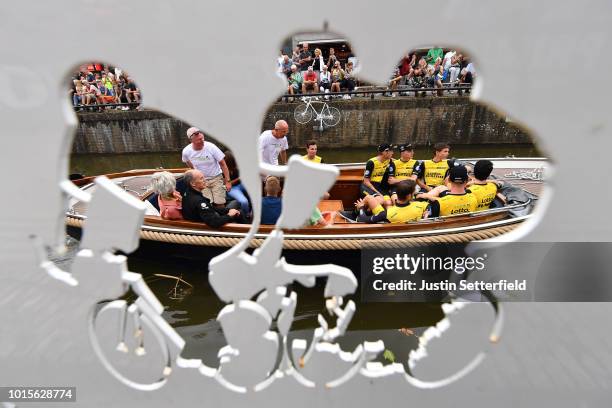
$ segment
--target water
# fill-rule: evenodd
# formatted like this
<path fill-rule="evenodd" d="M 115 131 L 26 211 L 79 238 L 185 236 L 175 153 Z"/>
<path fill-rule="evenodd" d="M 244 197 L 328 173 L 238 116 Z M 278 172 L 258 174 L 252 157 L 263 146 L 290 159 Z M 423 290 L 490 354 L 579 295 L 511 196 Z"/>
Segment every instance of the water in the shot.
<path fill-rule="evenodd" d="M 78 173 L 86 175 L 98 175 L 135 169 L 154 168 L 181 168 L 185 167 L 181 160 L 181 152 L 161 152 L 157 153 L 105 154 L 87 154 L 71 155 L 70 173 Z M 510 155 L 517 157 L 541 157 L 542 155 L 533 144 L 501 144 L 499 145 L 452 145 L 451 156 L 459 158 L 472 157 L 504 157 Z M 376 154 L 376 147 L 366 148 L 358 148 L 328 149 L 320 149 L 318 153 L 328 163 L 344 163 L 365 162 Z M 415 159 L 428 159 L 432 157 L 431 148 L 418 145 L 415 150 Z M 290 149 L 289 154 L 306 154 L 302 149 Z M 399 157 L 399 152 L 395 152 L 395 158 Z"/>

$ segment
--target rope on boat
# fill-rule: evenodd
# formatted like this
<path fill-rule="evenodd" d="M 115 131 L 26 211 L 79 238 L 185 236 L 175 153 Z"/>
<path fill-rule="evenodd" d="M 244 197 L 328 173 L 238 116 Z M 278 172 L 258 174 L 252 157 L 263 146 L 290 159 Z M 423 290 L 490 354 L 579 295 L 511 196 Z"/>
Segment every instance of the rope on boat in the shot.
<path fill-rule="evenodd" d="M 428 244 L 440 244 L 463 243 L 492 238 L 508 232 L 516 228 L 518 224 L 507 225 L 466 232 L 426 236 L 370 239 L 297 239 L 285 238 L 282 248 L 293 250 L 348 250 L 371 249 L 402 248 L 420 246 Z M 178 244 L 183 244 L 199 246 L 224 247 L 230 247 L 235 245 L 243 239 L 239 237 L 222 237 L 193 235 L 141 230 L 140 235 L 141 239 Z M 67 216 L 66 225 L 73 227 L 82 228 L 83 220 Z M 265 239 L 253 238 L 248 245 L 252 248 L 256 248 L 262 245 Z"/>

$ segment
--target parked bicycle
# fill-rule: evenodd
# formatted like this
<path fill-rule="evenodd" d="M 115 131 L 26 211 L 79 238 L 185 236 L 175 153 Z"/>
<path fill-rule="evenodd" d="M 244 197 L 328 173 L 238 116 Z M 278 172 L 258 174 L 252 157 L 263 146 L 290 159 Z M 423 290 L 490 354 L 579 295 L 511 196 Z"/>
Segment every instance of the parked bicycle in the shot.
<path fill-rule="evenodd" d="M 301 99 L 303 102 L 296 107 L 294 111 L 294 117 L 297 122 L 304 125 L 313 119 L 313 112 L 315 117 L 315 122 L 319 122 L 319 131 L 323 131 L 327 127 L 332 127 L 337 125 L 340 120 L 340 112 L 337 108 L 330 106 L 325 102 L 319 100 L 312 97 L 302 97 Z M 321 110 L 317 111 L 313 104 L 322 104 Z"/>

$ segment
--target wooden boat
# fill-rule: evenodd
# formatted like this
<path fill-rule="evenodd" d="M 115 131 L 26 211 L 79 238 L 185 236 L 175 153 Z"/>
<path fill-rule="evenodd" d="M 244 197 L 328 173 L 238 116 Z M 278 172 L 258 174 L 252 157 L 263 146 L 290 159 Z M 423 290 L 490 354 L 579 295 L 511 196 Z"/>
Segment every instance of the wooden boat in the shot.
<path fill-rule="evenodd" d="M 548 165 L 545 158 L 506 158 L 493 160 L 495 168 L 493 176 L 519 187 L 529 197 L 528 201 L 475 213 L 437 218 L 402 224 L 374 224 L 352 223 L 337 215 L 333 225 L 324 227 L 307 227 L 284 231 L 284 248 L 288 250 L 305 251 L 330 251 L 357 250 L 365 248 L 396 248 L 435 243 L 458 243 L 491 238 L 510 231 L 530 216 L 531 209 L 543 189 L 542 171 Z M 239 224 L 228 224 L 218 229 L 213 229 L 202 223 L 186 221 L 173 221 L 161 219 L 158 215 L 147 215 L 141 230 L 141 247 L 148 245 L 157 248 L 171 246 L 178 248 L 217 247 L 220 251 L 234 245 L 246 236 L 251 225 Z M 322 201 L 319 205 L 321 210 L 338 210 L 351 208 L 358 195 L 363 172 L 364 164 L 341 164 L 340 175 L 330 192 L 332 200 Z M 149 190 L 150 177 L 156 170 L 137 170 L 106 175 L 131 194 L 145 201 L 153 192 Z M 81 228 L 86 215 L 86 204 L 73 199 L 66 217 L 68 232 L 74 236 L 80 236 Z M 274 227 L 270 225 L 261 225 L 249 247 L 258 247 Z M 89 190 L 95 188 L 92 176 L 73 181 L 80 189 Z M 169 169 L 178 176 L 186 169 Z M 462 159 L 466 164 L 475 163 L 474 159 Z"/>

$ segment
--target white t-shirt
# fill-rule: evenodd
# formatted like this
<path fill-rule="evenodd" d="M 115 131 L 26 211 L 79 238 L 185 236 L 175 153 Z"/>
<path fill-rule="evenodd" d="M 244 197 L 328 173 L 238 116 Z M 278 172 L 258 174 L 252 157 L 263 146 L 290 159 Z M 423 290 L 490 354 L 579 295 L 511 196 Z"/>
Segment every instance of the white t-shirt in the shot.
<path fill-rule="evenodd" d="M 200 150 L 194 150 L 192 144 L 187 145 L 182 152 L 182 161 L 186 163 L 189 161 L 193 164 L 194 168 L 202 172 L 205 178 L 214 177 L 222 173 L 219 163 L 225 157 L 223 153 L 215 144 L 206 141 L 203 148 Z"/>
<path fill-rule="evenodd" d="M 454 51 L 449 51 L 445 54 L 444 59 L 444 69 L 447 70 L 449 69 L 451 65 L 452 57 L 456 55 L 456 52 Z"/>
<path fill-rule="evenodd" d="M 271 130 L 266 130 L 260 135 L 259 140 L 259 149 L 262 160 L 265 163 L 276 165 L 278 165 L 278 157 L 280 152 L 288 149 L 288 142 L 286 137 L 279 139 L 275 138 Z"/>

